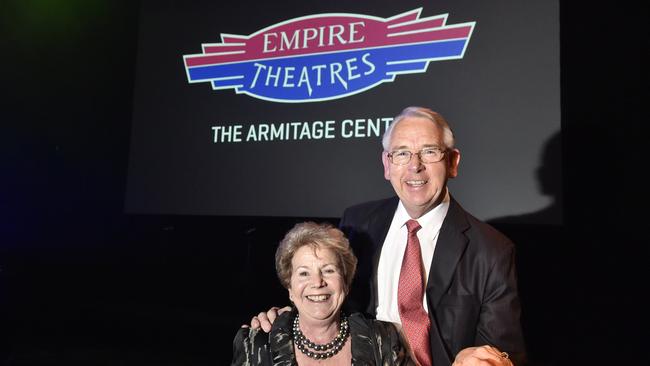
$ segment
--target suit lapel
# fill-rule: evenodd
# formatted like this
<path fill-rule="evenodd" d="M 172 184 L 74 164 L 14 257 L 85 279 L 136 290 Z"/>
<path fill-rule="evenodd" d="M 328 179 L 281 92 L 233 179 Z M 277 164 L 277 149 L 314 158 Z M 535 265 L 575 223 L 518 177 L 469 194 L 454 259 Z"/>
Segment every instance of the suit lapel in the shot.
<path fill-rule="evenodd" d="M 431 319 L 430 341 L 434 365 L 450 365 L 454 357 L 445 343 L 439 328 L 435 310 L 450 284 L 458 262 L 467 245 L 468 240 L 463 233 L 468 227 L 463 210 L 452 197 L 449 208 L 440 230 L 431 266 L 426 290 L 429 309 L 429 315 Z"/>
<path fill-rule="evenodd" d="M 426 291 L 429 298 L 429 303 L 435 309 L 438 305 L 443 295 L 449 287 L 457 265 L 469 241 L 463 232 L 469 228 L 469 226 L 463 210 L 453 198 L 450 199 L 450 207 L 441 227 L 432 262 Z"/>
<path fill-rule="evenodd" d="M 368 310 L 373 315 L 378 304 L 377 291 L 378 282 L 377 273 L 381 251 L 399 201 L 396 196 L 395 198 L 389 199 L 374 212 L 368 215 L 368 232 L 374 247 L 373 251 L 372 266 L 373 264 L 371 300 L 370 303 L 373 308 Z"/>

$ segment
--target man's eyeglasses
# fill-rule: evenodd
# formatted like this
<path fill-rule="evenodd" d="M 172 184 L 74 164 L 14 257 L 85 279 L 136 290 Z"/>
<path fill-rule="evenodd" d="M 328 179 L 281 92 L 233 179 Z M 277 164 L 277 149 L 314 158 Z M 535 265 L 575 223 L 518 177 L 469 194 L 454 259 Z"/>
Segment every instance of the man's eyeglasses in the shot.
<path fill-rule="evenodd" d="M 405 165 L 409 163 L 413 155 L 417 154 L 419 158 L 422 163 L 433 163 L 441 161 L 444 157 L 447 151 L 437 147 L 432 147 L 423 149 L 418 152 L 414 153 L 408 150 L 396 150 L 391 152 L 387 154 L 389 159 L 393 164 L 400 165 Z"/>

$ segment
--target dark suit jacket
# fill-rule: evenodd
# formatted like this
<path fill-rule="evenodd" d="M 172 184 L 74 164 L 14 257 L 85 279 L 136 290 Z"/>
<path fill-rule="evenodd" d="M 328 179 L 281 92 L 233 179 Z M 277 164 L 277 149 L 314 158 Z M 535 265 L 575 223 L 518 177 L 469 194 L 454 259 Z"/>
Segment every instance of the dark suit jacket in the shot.
<path fill-rule="evenodd" d="M 426 296 L 431 322 L 430 343 L 435 366 L 446 366 L 451 364 L 456 354 L 464 348 L 489 344 L 509 353 L 516 365 L 524 363 L 525 351 L 520 322 L 520 304 L 517 291 L 514 246 L 510 240 L 487 224 L 480 221 L 469 214 L 452 198 L 448 212 L 442 224 L 432 262 L 426 290 Z M 367 315 L 374 316 L 377 303 L 377 270 L 381 249 L 398 203 L 398 197 L 365 203 L 346 209 L 340 223 L 341 228 L 347 236 L 359 261 L 356 276 L 348 303 L 351 308 L 365 309 Z"/>

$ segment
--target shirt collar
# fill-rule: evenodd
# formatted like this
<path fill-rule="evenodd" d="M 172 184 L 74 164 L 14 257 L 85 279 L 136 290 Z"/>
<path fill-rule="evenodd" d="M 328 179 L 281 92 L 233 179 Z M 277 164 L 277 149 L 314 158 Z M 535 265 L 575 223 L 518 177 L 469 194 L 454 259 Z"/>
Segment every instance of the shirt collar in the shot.
<path fill-rule="evenodd" d="M 441 203 L 419 218 L 417 220 L 422 228 L 438 230 L 440 228 L 448 210 L 450 202 L 450 196 L 448 188 Z M 411 219 L 406 210 L 401 200 L 400 199 L 395 215 L 396 222 L 400 223 L 400 228 L 406 225 L 406 222 Z"/>

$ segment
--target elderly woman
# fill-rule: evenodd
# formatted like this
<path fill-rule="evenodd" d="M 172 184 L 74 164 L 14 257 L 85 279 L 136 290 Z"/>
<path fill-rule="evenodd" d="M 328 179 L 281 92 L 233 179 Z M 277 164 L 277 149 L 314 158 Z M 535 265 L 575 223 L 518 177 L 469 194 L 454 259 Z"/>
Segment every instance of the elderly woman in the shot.
<path fill-rule="evenodd" d="M 233 356 L 232 365 L 347 365 L 413 365 L 395 327 L 390 323 L 367 319 L 357 313 L 347 316 L 341 310 L 355 273 L 357 261 L 343 233 L 329 224 L 306 222 L 297 225 L 287 233 L 277 249 L 275 258 L 277 274 L 282 284 L 287 290 L 294 307 L 292 311 L 283 313 L 274 321 L 272 331 L 267 334 L 260 329 L 240 328 L 233 343 Z"/>

